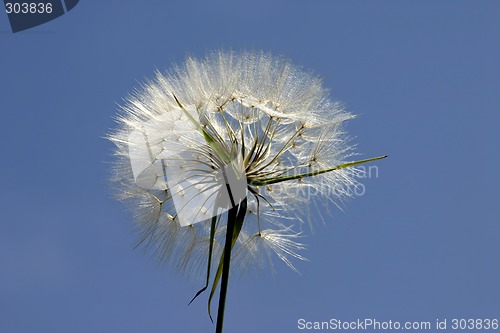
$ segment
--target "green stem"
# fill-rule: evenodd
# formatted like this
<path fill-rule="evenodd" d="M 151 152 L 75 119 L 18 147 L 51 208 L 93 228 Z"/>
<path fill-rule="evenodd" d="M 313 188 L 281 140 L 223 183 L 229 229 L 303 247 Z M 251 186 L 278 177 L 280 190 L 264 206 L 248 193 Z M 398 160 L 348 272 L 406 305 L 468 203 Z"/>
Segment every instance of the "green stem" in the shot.
<path fill-rule="evenodd" d="M 220 268 L 218 269 L 222 270 L 221 288 L 220 290 L 218 311 L 216 329 L 216 333 L 222 333 L 225 307 L 229 275 L 230 269 L 231 251 L 240 233 L 244 220 L 247 208 L 247 199 L 244 199 L 240 204 L 228 210 L 228 218 L 224 251 L 221 259 Z M 219 277 L 215 276 L 214 285 L 212 289 L 211 298 Z M 209 308 L 210 306 L 210 299 L 209 301 Z"/>
<path fill-rule="evenodd" d="M 236 221 L 238 206 L 231 208 L 228 212 L 228 217 L 224 250 L 224 256 L 221 283 L 217 319 L 216 329 L 216 333 L 222 333 L 224 316 L 225 304 L 228 284 L 230 265 L 231 254 L 233 234 Z"/>

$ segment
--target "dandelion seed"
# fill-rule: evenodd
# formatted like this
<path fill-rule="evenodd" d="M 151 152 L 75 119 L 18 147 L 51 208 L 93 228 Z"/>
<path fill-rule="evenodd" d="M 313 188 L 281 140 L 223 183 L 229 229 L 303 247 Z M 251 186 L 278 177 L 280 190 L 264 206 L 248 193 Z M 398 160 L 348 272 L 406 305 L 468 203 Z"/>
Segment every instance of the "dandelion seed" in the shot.
<path fill-rule="evenodd" d="M 221 333 L 231 259 L 245 269 L 253 265 L 261 266 L 271 252 L 294 270 L 293 259 L 302 260 L 301 225 L 311 219 L 307 209 L 323 199 L 336 205 L 351 193 L 348 188 L 357 185 L 355 165 L 380 159 L 384 156 L 353 162 L 347 160 L 355 154 L 341 125 L 352 117 L 341 105 L 329 99 L 320 79 L 297 68 L 287 61 L 264 53 L 250 53 L 217 52 L 202 60 L 187 58 L 186 65 L 166 74 L 157 72 L 155 79 L 147 82 L 127 99 L 117 120 L 120 126 L 108 138 L 116 144 L 114 178 L 120 198 L 128 202 L 135 215 L 142 242 L 154 249 L 161 260 L 173 260 L 179 268 L 198 273 L 205 266 L 205 285 L 192 300 L 207 289 L 212 282 L 207 309 L 211 318 L 211 301 L 220 283 L 220 291 L 216 331 Z"/>

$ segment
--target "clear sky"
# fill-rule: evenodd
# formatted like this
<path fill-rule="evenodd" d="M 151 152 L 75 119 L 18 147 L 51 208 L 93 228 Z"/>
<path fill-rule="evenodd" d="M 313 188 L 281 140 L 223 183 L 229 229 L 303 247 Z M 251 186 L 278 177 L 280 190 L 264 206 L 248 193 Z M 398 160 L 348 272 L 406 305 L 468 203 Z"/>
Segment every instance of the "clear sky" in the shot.
<path fill-rule="evenodd" d="M 378 177 L 363 180 L 367 193 L 346 203 L 343 211 L 336 209 L 325 227 L 320 224 L 305 238 L 307 262 L 295 262 L 302 275 L 298 275 L 276 259 L 276 275 L 265 271 L 240 278 L 235 274 L 230 282 L 224 332 L 299 332 L 297 320 L 319 321 L 373 318 L 382 321 L 431 321 L 458 318 L 500 318 L 500 210 L 499 206 L 500 164 L 500 1 L 238 1 L 110 1 L 82 0 L 72 11 L 53 21 L 24 32 L 12 34 L 5 13 L 0 13 L 0 152 L 0 332 L 16 333 L 145 332 L 215 332 L 206 312 L 206 295 L 187 307 L 188 301 L 200 287 L 170 266 L 158 263 L 148 252 L 132 249 L 136 239 L 131 218 L 123 204 L 114 201 L 107 183 L 112 145 L 103 138 L 112 127 L 117 103 L 154 71 L 182 62 L 187 54 L 201 56 L 213 49 L 263 50 L 287 57 L 295 63 L 322 76 L 326 86 L 332 88 L 332 98 L 344 102 L 349 111 L 360 115 L 347 126 L 363 158 L 388 154 L 391 158 L 378 162 Z"/>

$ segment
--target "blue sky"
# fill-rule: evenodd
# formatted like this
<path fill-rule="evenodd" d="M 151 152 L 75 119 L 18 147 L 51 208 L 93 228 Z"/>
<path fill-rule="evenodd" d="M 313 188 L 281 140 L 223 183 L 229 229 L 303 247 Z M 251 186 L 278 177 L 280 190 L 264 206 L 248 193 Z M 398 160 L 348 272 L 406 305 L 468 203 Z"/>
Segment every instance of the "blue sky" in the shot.
<path fill-rule="evenodd" d="M 388 153 L 391 158 L 378 162 L 379 176 L 364 180 L 366 194 L 346 203 L 344 211 L 336 210 L 326 226 L 318 225 L 315 234 L 304 239 L 310 261 L 297 263 L 301 276 L 276 260 L 276 272 L 236 277 L 230 283 L 224 332 L 300 332 L 296 320 L 325 321 L 334 318 L 349 320 L 364 318 L 399 321 L 431 321 L 456 318 L 500 318 L 500 213 L 499 202 L 500 138 L 500 2 L 496 1 L 157 1 L 81 1 L 71 12 L 47 24 L 12 35 L 5 13 L 0 13 L 0 111 L 2 115 L 0 181 L 0 332 L 215 332 L 206 312 L 206 296 L 187 307 L 187 303 L 200 286 L 165 264 L 160 264 L 147 252 L 132 249 L 136 239 L 131 219 L 123 204 L 114 201 L 107 183 L 112 145 L 103 138 L 112 127 L 117 105 L 134 87 L 155 71 L 182 62 L 187 54 L 201 56 L 213 49 L 264 50 L 287 57 L 295 63 L 322 76 L 334 99 L 344 102 L 349 111 L 360 115 L 347 126 L 364 158 Z"/>

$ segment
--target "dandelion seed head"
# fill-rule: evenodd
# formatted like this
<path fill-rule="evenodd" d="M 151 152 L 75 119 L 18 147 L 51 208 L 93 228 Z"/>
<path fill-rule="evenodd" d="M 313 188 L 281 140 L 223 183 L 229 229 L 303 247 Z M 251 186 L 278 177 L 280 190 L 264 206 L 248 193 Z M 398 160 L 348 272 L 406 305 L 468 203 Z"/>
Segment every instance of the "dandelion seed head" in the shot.
<path fill-rule="evenodd" d="M 173 259 L 180 269 L 194 269 L 205 264 L 209 246 L 211 219 L 222 215 L 235 204 L 247 199 L 247 215 L 235 248 L 234 257 L 237 262 L 261 266 L 270 253 L 276 254 L 285 264 L 294 269 L 292 261 L 305 259 L 300 253 L 305 247 L 299 240 L 303 224 L 311 221 L 309 210 L 326 201 L 337 204 L 349 196 L 348 186 L 356 186 L 355 171 L 348 168 L 309 177 L 292 177 L 335 167 L 347 161 L 354 153 L 343 127 L 344 122 L 354 117 L 340 103 L 331 100 L 320 78 L 293 65 L 287 60 L 261 52 L 221 52 L 213 52 L 203 59 L 189 57 L 184 64 L 166 73 L 158 72 L 126 98 L 117 118 L 118 127 L 108 138 L 116 144 L 113 178 L 119 198 L 130 203 L 143 244 L 154 250 L 161 260 Z M 220 254 L 224 238 L 225 219 L 218 217 L 213 250 Z M 287 177 L 287 181 L 270 181 Z"/>

